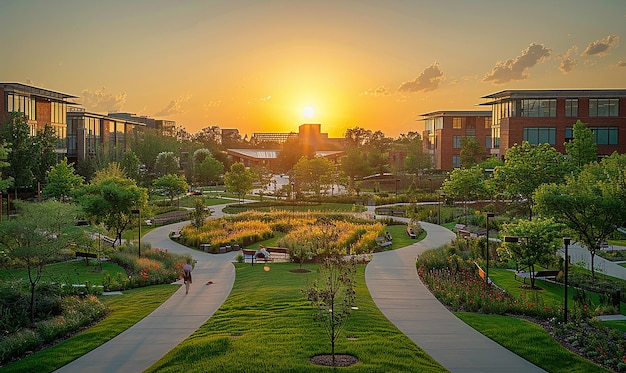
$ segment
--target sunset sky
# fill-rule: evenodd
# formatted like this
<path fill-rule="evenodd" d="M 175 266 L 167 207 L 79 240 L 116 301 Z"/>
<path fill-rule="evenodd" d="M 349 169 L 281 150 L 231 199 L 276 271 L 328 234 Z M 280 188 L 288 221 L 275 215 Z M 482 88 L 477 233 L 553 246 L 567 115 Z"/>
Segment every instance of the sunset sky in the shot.
<path fill-rule="evenodd" d="M 552 0 L 322 1 L 218 1 L 112 0 L 108 1 L 66 0 L 0 0 L 0 81 L 25 83 L 79 96 L 78 102 L 94 112 L 122 111 L 176 121 L 192 133 L 211 125 L 240 129 L 240 133 L 296 131 L 301 123 L 321 123 L 323 131 L 340 138 L 347 128 L 358 126 L 383 132 L 390 137 L 421 129 L 420 114 L 438 110 L 481 110 L 482 96 L 506 89 L 577 89 L 626 88 L 626 0 Z"/>

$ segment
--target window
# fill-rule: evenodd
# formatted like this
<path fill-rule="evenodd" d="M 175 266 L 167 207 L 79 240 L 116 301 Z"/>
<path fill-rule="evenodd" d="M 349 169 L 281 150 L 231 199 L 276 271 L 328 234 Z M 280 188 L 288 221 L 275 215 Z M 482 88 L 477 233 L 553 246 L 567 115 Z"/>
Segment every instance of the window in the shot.
<path fill-rule="evenodd" d="M 51 102 L 51 119 L 52 123 L 62 124 L 66 124 L 66 120 L 67 104 L 63 102 Z"/>
<path fill-rule="evenodd" d="M 461 167 L 460 156 L 461 155 L 452 155 L 452 166 L 453 168 L 457 168 Z"/>
<path fill-rule="evenodd" d="M 523 140 L 528 142 L 532 145 L 544 144 L 545 143 L 552 145 L 556 145 L 556 128 L 552 127 L 532 127 L 528 128 L 523 128 Z"/>
<path fill-rule="evenodd" d="M 492 137 L 490 136 L 486 136 L 485 139 L 485 143 L 486 149 L 491 149 L 492 147 Z"/>
<path fill-rule="evenodd" d="M 613 99 L 589 99 L 589 117 L 618 117 L 618 109 L 619 99 L 615 98 Z"/>
<path fill-rule="evenodd" d="M 597 145 L 618 145 L 618 127 L 588 127 L 592 131 L 594 135 L 594 143 Z M 573 128 L 568 126 L 565 130 L 565 141 L 567 142 L 573 140 Z"/>
<path fill-rule="evenodd" d="M 491 128 L 492 122 L 492 118 L 490 117 L 485 117 L 484 120 L 485 118 L 484 124 L 484 128 Z"/>
<path fill-rule="evenodd" d="M 565 116 L 568 117 L 578 117 L 578 99 L 566 99 L 565 102 Z"/>
<path fill-rule="evenodd" d="M 515 107 L 514 112 L 516 112 L 518 117 L 556 117 L 556 99 L 523 99 L 521 100 L 517 100 L 514 104 Z"/>
<path fill-rule="evenodd" d="M 460 136 L 453 136 L 453 148 L 457 149 L 461 148 L 462 137 Z"/>
<path fill-rule="evenodd" d="M 492 129 L 492 136 L 493 142 L 492 140 L 493 148 L 497 148 L 496 149 L 500 147 L 500 135 L 501 135 L 499 126 L 494 126 Z"/>
<path fill-rule="evenodd" d="M 462 118 L 457 117 L 453 117 L 455 118 L 452 118 L 453 122 L 453 129 L 461 129 L 462 127 Z"/>

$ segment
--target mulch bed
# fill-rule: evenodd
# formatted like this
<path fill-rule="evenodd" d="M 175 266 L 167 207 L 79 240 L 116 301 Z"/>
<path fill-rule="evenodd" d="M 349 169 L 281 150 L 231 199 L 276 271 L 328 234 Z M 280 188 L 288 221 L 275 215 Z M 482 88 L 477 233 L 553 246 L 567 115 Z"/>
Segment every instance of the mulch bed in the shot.
<path fill-rule="evenodd" d="M 290 272 L 295 273 L 306 273 L 311 272 L 311 270 L 303 268 L 297 268 L 299 269 L 294 269 L 290 270 Z"/>
<path fill-rule="evenodd" d="M 359 360 L 355 356 L 343 354 L 335 354 L 335 362 L 334 366 L 343 367 L 350 366 L 356 364 Z M 329 366 L 333 366 L 333 359 L 331 354 L 327 354 L 323 355 L 319 355 L 313 356 L 310 360 L 312 364 L 318 365 Z"/>

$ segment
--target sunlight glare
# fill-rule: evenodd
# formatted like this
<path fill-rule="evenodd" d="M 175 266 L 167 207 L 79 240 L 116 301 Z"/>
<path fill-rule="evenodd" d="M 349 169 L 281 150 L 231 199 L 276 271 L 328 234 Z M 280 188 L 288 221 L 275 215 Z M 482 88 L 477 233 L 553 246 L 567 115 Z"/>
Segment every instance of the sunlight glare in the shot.
<path fill-rule="evenodd" d="M 304 117 L 308 118 L 312 118 L 314 116 L 315 112 L 313 108 L 308 106 L 303 109 L 303 113 Z"/>

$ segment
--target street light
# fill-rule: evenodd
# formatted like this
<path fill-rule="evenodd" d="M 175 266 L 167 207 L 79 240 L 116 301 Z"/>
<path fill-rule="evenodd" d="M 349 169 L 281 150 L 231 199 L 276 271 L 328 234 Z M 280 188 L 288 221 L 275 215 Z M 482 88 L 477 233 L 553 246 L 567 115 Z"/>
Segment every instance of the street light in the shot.
<path fill-rule="evenodd" d="M 131 213 L 139 215 L 138 216 L 138 256 L 141 257 L 141 216 L 140 209 L 133 209 L 132 211 L 131 209 Z"/>
<path fill-rule="evenodd" d="M 495 215 L 494 213 L 488 212 L 486 214 L 486 231 L 487 229 L 486 236 L 486 261 L 485 282 L 485 286 L 489 286 L 489 232 L 489 219 L 494 217 Z"/>
<path fill-rule="evenodd" d="M 398 197 L 398 185 L 399 179 L 395 179 L 395 189 L 396 201 Z"/>
<path fill-rule="evenodd" d="M 441 204 L 442 200 L 445 200 L 445 193 L 442 192 L 439 196 L 438 201 L 438 224 L 441 225 Z"/>
<path fill-rule="evenodd" d="M 564 323 L 567 323 L 568 313 L 568 268 L 569 264 L 568 247 L 570 245 L 571 239 L 569 238 L 563 238 L 565 259 L 564 264 Z"/>
<path fill-rule="evenodd" d="M 295 186 L 294 182 L 289 183 L 291 184 L 292 203 L 292 214 L 296 213 L 295 212 Z"/>
<path fill-rule="evenodd" d="M 433 191 L 433 182 L 432 178 L 428 178 L 428 179 L 430 183 L 430 192 L 432 195 Z"/>

